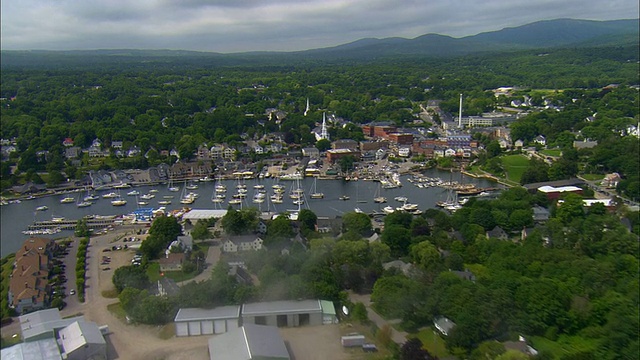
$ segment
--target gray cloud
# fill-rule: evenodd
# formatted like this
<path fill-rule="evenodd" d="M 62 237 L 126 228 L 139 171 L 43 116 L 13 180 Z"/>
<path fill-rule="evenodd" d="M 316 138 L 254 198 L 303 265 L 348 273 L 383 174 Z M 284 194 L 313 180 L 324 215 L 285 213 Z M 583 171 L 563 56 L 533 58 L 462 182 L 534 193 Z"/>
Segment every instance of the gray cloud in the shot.
<path fill-rule="evenodd" d="M 590 0 L 428 0 L 180 0 L 97 0 L 91 1 L 69 0 L 16 0 L 1 2 L 1 49 L 34 49 L 161 48 L 229 52 L 264 50 L 298 50 L 337 45 L 366 37 L 414 37 L 429 33 L 437 33 L 459 37 L 545 19 L 570 18 L 605 20 L 637 17 L 639 4 L 636 0 L 612 0 L 605 2 Z"/>

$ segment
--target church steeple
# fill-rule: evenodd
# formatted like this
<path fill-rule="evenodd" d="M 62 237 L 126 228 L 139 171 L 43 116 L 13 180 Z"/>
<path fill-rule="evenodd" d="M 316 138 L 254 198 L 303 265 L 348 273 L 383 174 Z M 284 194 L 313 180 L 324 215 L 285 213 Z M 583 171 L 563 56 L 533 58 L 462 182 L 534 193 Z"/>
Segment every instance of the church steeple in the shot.
<path fill-rule="evenodd" d="M 326 113 L 323 113 L 323 119 L 321 131 L 320 138 L 329 140 L 329 136 L 326 125 Z"/>
<path fill-rule="evenodd" d="M 306 104 L 306 108 L 304 112 L 304 116 L 308 116 L 307 115 L 310 110 L 309 100 L 307 97 Z"/>

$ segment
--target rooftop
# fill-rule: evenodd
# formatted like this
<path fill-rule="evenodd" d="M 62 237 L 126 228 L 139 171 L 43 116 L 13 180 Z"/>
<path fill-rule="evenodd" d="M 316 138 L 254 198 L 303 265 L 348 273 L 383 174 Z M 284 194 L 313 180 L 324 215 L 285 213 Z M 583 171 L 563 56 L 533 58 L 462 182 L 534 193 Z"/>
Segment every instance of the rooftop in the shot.
<path fill-rule="evenodd" d="M 239 328 L 223 334 L 217 335 L 209 339 L 209 351 L 211 359 L 222 360 L 239 360 L 262 359 L 291 359 L 285 344 L 281 337 L 277 327 L 249 324 L 247 324 Z"/>
<path fill-rule="evenodd" d="M 312 300 L 292 301 L 284 300 L 282 301 L 278 301 L 254 303 L 244 304 L 242 307 L 242 314 L 252 316 L 270 314 L 288 313 L 301 312 L 299 313 L 308 312 L 322 313 L 322 308 L 319 300 Z"/>
<path fill-rule="evenodd" d="M 210 309 L 194 308 L 180 308 L 174 320 L 176 322 L 182 321 L 205 320 L 227 319 L 238 318 L 240 317 L 240 305 L 234 305 L 230 306 L 223 306 Z"/>

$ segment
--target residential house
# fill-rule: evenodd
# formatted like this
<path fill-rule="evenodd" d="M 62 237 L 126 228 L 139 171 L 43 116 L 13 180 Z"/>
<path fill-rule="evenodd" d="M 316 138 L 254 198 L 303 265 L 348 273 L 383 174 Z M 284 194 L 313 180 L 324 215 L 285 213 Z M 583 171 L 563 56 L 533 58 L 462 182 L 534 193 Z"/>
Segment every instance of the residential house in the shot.
<path fill-rule="evenodd" d="M 257 154 L 263 154 L 264 152 L 264 146 L 263 148 L 260 144 L 256 143 L 253 147 L 253 151 Z"/>
<path fill-rule="evenodd" d="M 543 146 L 546 146 L 546 139 L 543 135 L 539 135 L 535 137 L 533 141 L 535 142 L 533 143 L 539 144 Z"/>
<path fill-rule="evenodd" d="M 263 235 L 266 234 L 267 230 L 267 225 L 264 220 L 260 220 L 258 223 L 257 230 L 258 233 Z"/>
<path fill-rule="evenodd" d="M 583 149 L 592 148 L 598 145 L 598 142 L 596 141 L 591 141 L 586 139 L 582 141 L 574 141 L 573 143 L 573 147 L 577 149 Z"/>
<path fill-rule="evenodd" d="M 550 217 L 550 213 L 549 210 L 543 207 L 539 206 L 535 206 L 532 208 L 533 212 L 533 218 L 534 222 L 540 223 L 548 221 Z"/>
<path fill-rule="evenodd" d="M 75 144 L 74 143 L 73 139 L 69 138 L 65 138 L 63 142 L 63 146 L 66 147 L 71 147 Z"/>
<path fill-rule="evenodd" d="M 444 151 L 444 157 L 455 157 L 456 155 L 456 151 L 454 149 L 448 148 Z"/>
<path fill-rule="evenodd" d="M 223 252 L 230 252 L 234 253 L 239 251 L 260 250 L 263 248 L 263 239 L 256 235 L 241 235 L 239 236 L 231 236 L 226 239 L 223 243 Z"/>
<path fill-rule="evenodd" d="M 520 336 L 518 341 L 507 341 L 502 343 L 506 350 L 514 350 L 524 354 L 531 357 L 535 356 L 539 353 L 532 346 L 528 345 L 524 337 Z"/>
<path fill-rule="evenodd" d="M 498 141 L 499 144 L 501 149 L 506 149 L 510 147 L 510 143 L 507 139 L 502 138 L 498 139 Z"/>
<path fill-rule="evenodd" d="M 308 157 L 312 159 L 319 159 L 320 155 L 320 153 L 318 149 L 314 147 L 310 147 L 306 148 L 303 148 L 302 150 L 302 154 L 304 157 Z"/>
<path fill-rule="evenodd" d="M 221 145 L 215 145 L 211 147 L 209 151 L 210 158 L 215 160 L 222 159 L 224 154 L 224 147 Z"/>
<path fill-rule="evenodd" d="M 226 159 L 232 159 L 235 157 L 236 149 L 229 147 L 225 147 L 225 148 L 223 151 L 223 157 Z"/>
<path fill-rule="evenodd" d="M 412 275 L 414 273 L 415 269 L 413 264 L 404 262 L 405 261 L 399 260 L 393 260 L 395 261 L 388 262 L 383 264 L 383 268 L 386 270 L 394 269 L 399 271 L 403 273 L 404 275 L 408 277 Z"/>
<path fill-rule="evenodd" d="M 607 174 L 603 180 L 602 179 L 601 185 L 607 188 L 616 188 L 619 182 L 622 180 L 620 175 L 618 173 L 614 172 L 615 173 Z"/>
<path fill-rule="evenodd" d="M 524 145 L 524 141 L 520 139 L 517 139 L 514 143 L 514 147 L 517 148 L 522 148 Z"/>
<path fill-rule="evenodd" d="M 128 150 L 127 155 L 129 157 L 135 157 L 140 155 L 141 154 L 141 150 L 138 147 L 134 145 L 133 147 Z"/>
<path fill-rule="evenodd" d="M 196 158 L 200 160 L 207 160 L 211 159 L 211 151 L 207 144 L 202 144 L 198 146 L 196 154 Z"/>
<path fill-rule="evenodd" d="M 182 267 L 185 260 L 185 253 L 170 253 L 163 257 L 158 260 L 160 267 L 160 271 L 178 271 L 182 270 Z"/>
<path fill-rule="evenodd" d="M 80 147 L 72 146 L 74 147 L 69 147 L 65 148 L 65 158 L 68 159 L 76 159 L 80 155 L 81 151 Z"/>
<path fill-rule="evenodd" d="M 445 156 L 445 149 L 443 148 L 437 147 L 439 148 L 434 148 L 433 153 L 433 157 L 436 159 L 441 158 Z"/>
<path fill-rule="evenodd" d="M 443 316 L 438 316 L 440 317 L 435 318 L 433 322 L 437 330 L 443 335 L 447 336 L 449 335 L 451 331 L 456 325 L 454 322 L 447 318 Z"/>
<path fill-rule="evenodd" d="M 111 148 L 115 150 L 122 150 L 123 148 L 123 141 L 112 141 L 111 144 Z"/>
<path fill-rule="evenodd" d="M 398 147 L 398 156 L 401 157 L 409 157 L 411 154 L 411 148 L 408 146 Z"/>
<path fill-rule="evenodd" d="M 495 226 L 492 230 L 488 231 L 487 231 L 486 235 L 487 239 L 491 238 L 495 238 L 501 240 L 506 240 L 508 239 L 508 235 L 501 227 L 497 226 Z"/>

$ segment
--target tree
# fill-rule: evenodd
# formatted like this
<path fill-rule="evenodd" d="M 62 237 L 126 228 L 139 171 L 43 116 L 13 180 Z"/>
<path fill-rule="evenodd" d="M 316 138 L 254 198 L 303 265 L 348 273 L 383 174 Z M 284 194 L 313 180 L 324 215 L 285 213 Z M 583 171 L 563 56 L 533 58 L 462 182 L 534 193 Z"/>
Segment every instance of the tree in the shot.
<path fill-rule="evenodd" d="M 401 226 L 405 228 L 409 229 L 413 221 L 413 217 L 410 213 L 398 211 L 396 211 L 387 215 L 384 220 L 385 228 L 390 226 L 397 225 Z"/>
<path fill-rule="evenodd" d="M 76 225 L 75 232 L 74 231 L 75 236 L 80 237 L 86 237 L 90 236 L 90 231 L 88 227 L 86 219 L 79 219 Z"/>
<path fill-rule="evenodd" d="M 209 239 L 213 237 L 210 231 L 208 225 L 209 227 L 208 221 L 204 220 L 198 220 L 191 232 L 191 236 L 192 236 L 194 240 L 204 240 Z"/>
<path fill-rule="evenodd" d="M 146 289 L 149 283 L 148 277 L 144 269 L 140 266 L 124 266 L 116 269 L 112 278 L 112 281 L 118 292 L 122 292 L 126 287 L 131 287 L 139 289 Z"/>
<path fill-rule="evenodd" d="M 321 152 L 325 151 L 331 148 L 331 143 L 329 140 L 325 139 L 321 139 L 316 142 L 316 148 Z"/>
<path fill-rule="evenodd" d="M 570 193 L 564 197 L 564 202 L 557 204 L 557 208 L 554 216 L 564 223 L 567 224 L 576 219 L 580 219 L 584 217 L 583 201 L 581 196 L 576 194 Z"/>
<path fill-rule="evenodd" d="M 423 241 L 419 243 L 412 246 L 410 253 L 413 261 L 419 265 L 424 269 L 428 271 L 434 271 L 440 267 L 441 263 L 441 257 L 439 252 L 437 248 L 432 244 L 428 241 Z"/>
<path fill-rule="evenodd" d="M 384 244 L 388 245 L 391 251 L 392 256 L 399 257 L 407 254 L 409 246 L 411 242 L 411 238 L 410 231 L 400 225 L 393 225 L 385 228 L 381 235 L 381 240 Z"/>
<path fill-rule="evenodd" d="M 171 242 L 177 239 L 177 236 L 181 234 L 182 228 L 175 217 L 162 216 L 155 219 L 149 231 L 149 236 L 142 243 L 139 250 L 148 258 L 152 259 L 157 257 L 165 249 L 166 249 Z"/>
<path fill-rule="evenodd" d="M 294 232 L 292 227 L 291 222 L 286 215 L 280 215 L 275 219 L 270 222 L 267 228 L 267 236 L 270 242 L 292 238 L 294 236 Z"/>
<path fill-rule="evenodd" d="M 430 354 L 427 350 L 423 349 L 423 345 L 420 339 L 416 337 L 412 337 L 405 342 L 400 349 L 399 360 L 438 360 L 438 358 Z"/>
<path fill-rule="evenodd" d="M 316 226 L 317 222 L 317 215 L 312 211 L 308 209 L 303 209 L 299 211 L 298 220 L 302 230 L 306 230 L 315 231 Z"/>
<path fill-rule="evenodd" d="M 368 314 L 367 310 L 365 306 L 362 302 L 356 302 L 352 308 L 351 311 L 351 318 L 364 324 L 368 322 L 369 321 Z"/>
<path fill-rule="evenodd" d="M 362 236 L 367 236 L 371 234 L 372 230 L 371 220 L 368 215 L 361 213 L 351 212 L 345 214 L 343 218 L 343 230 L 346 232 L 352 231 Z"/>

